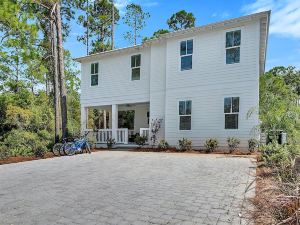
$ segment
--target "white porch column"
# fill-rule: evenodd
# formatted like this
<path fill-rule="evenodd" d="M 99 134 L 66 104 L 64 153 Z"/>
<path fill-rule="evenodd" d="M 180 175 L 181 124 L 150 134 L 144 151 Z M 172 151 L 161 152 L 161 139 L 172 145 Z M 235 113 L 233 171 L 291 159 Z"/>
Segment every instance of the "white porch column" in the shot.
<path fill-rule="evenodd" d="M 83 132 L 86 128 L 87 130 L 88 116 L 88 108 L 86 107 L 81 107 L 81 132 Z"/>
<path fill-rule="evenodd" d="M 118 106 L 117 104 L 113 104 L 112 107 L 112 111 L 111 115 L 112 113 L 111 119 L 112 117 L 112 138 L 116 139 L 114 140 L 117 141 L 117 137 L 118 121 Z"/>
<path fill-rule="evenodd" d="M 106 114 L 106 110 L 103 111 L 104 123 L 104 129 L 107 129 L 107 125 Z"/>

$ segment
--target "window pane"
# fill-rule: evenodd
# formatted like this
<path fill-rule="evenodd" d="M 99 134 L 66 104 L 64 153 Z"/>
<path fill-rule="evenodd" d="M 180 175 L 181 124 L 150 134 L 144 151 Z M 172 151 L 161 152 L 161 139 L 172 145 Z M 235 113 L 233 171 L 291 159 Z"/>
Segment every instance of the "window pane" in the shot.
<path fill-rule="evenodd" d="M 186 115 L 191 115 L 192 109 L 192 101 L 186 101 Z"/>
<path fill-rule="evenodd" d="M 91 74 L 94 74 L 94 64 L 92 62 L 91 67 Z"/>
<path fill-rule="evenodd" d="M 95 86 L 98 85 L 98 75 L 91 75 L 91 86 Z"/>
<path fill-rule="evenodd" d="M 97 63 L 95 63 L 94 66 L 95 73 L 93 74 L 98 74 L 98 70 L 99 64 Z"/>
<path fill-rule="evenodd" d="M 234 34 L 234 44 L 233 42 L 234 46 L 239 46 L 241 42 L 241 30 L 237 30 L 239 31 L 235 31 Z"/>
<path fill-rule="evenodd" d="M 226 64 L 228 64 L 239 63 L 240 61 L 240 47 L 238 47 L 236 48 L 226 49 Z"/>
<path fill-rule="evenodd" d="M 136 58 L 136 67 L 139 67 L 141 64 L 141 55 L 137 55 Z"/>
<path fill-rule="evenodd" d="M 230 113 L 231 111 L 231 99 L 233 98 L 224 98 L 224 113 Z"/>
<path fill-rule="evenodd" d="M 232 47 L 233 45 L 233 32 L 227 32 L 226 35 L 226 47 Z"/>
<path fill-rule="evenodd" d="M 225 114 L 225 129 L 238 129 L 238 114 Z"/>
<path fill-rule="evenodd" d="M 182 41 L 180 44 L 180 55 L 186 55 L 186 41 Z"/>
<path fill-rule="evenodd" d="M 134 67 L 135 67 L 135 56 L 131 56 L 131 68 Z"/>
<path fill-rule="evenodd" d="M 140 80 L 140 68 L 135 68 L 133 69 L 132 70 L 132 80 Z"/>
<path fill-rule="evenodd" d="M 188 40 L 187 43 L 187 54 L 193 54 L 193 40 Z"/>
<path fill-rule="evenodd" d="M 239 112 L 239 97 L 233 97 L 232 100 L 232 112 Z"/>
<path fill-rule="evenodd" d="M 186 110 L 185 105 L 185 101 L 179 101 L 179 115 L 185 115 Z"/>
<path fill-rule="evenodd" d="M 192 69 L 192 55 L 190 56 L 185 56 L 181 57 L 181 68 L 182 72 L 184 70 L 188 70 Z"/>
<path fill-rule="evenodd" d="M 191 116 L 180 116 L 180 127 L 179 125 L 180 130 L 191 130 Z"/>

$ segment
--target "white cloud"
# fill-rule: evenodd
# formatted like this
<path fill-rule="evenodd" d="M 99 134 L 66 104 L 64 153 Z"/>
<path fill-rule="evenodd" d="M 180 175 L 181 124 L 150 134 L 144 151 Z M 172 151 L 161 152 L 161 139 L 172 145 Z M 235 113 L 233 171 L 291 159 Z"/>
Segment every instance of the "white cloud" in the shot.
<path fill-rule="evenodd" d="M 253 13 L 269 10 L 272 10 L 271 16 L 270 27 L 270 34 L 277 34 L 282 36 L 289 37 L 300 38 L 300 0 L 255 0 L 253 3 L 246 5 L 242 8 L 242 11 L 248 14 Z"/>
<path fill-rule="evenodd" d="M 155 1 L 147 1 L 144 3 L 142 3 L 143 6 L 148 7 L 154 7 L 159 5 L 159 3 Z"/>
<path fill-rule="evenodd" d="M 139 4 L 145 7 L 154 7 L 159 5 L 160 4 L 156 1 L 148 0 L 115 0 L 115 5 L 117 9 L 118 7 L 118 11 L 119 9 L 121 15 L 123 15 L 125 13 L 125 9 L 127 5 L 132 3 L 135 2 L 137 4 Z"/>
<path fill-rule="evenodd" d="M 118 9 L 122 15 L 124 12 L 125 7 L 132 1 L 130 0 L 116 0 L 115 3 L 115 7 L 118 8 Z"/>
<path fill-rule="evenodd" d="M 226 19 L 230 17 L 230 14 L 229 13 L 225 11 L 226 12 L 218 13 L 216 12 L 212 14 L 212 17 L 218 17 L 222 19 Z"/>

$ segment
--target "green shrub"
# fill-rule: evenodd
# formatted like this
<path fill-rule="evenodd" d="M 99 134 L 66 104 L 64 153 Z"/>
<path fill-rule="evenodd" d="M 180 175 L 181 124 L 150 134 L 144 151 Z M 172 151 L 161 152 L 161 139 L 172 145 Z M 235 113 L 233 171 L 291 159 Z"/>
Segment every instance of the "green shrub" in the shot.
<path fill-rule="evenodd" d="M 253 138 L 252 138 L 248 140 L 248 149 L 250 153 L 253 153 L 256 149 L 257 147 L 258 149 L 259 144 L 258 140 Z"/>
<path fill-rule="evenodd" d="M 276 142 L 273 142 L 267 145 L 263 145 L 260 147 L 261 155 L 262 158 L 266 164 L 268 166 L 272 167 L 277 173 L 281 179 L 282 180 L 287 181 L 292 179 L 296 177 L 295 176 L 293 169 L 294 163 L 295 158 L 300 155 L 300 150 L 299 146 L 295 145 L 291 145 L 285 144 L 286 145 L 281 145 Z"/>
<path fill-rule="evenodd" d="M 218 148 L 218 140 L 214 138 L 209 138 L 209 139 L 205 141 L 205 144 L 206 152 L 212 152 Z"/>
<path fill-rule="evenodd" d="M 38 133 L 32 133 L 27 131 L 21 130 L 12 130 L 12 131 L 8 133 L 4 139 L 4 140 L 3 144 L 9 149 L 10 153 L 10 155 L 15 156 L 30 156 L 43 157 L 44 155 L 47 151 L 47 146 L 49 143 L 49 141 L 45 140 L 38 135 Z"/>
<path fill-rule="evenodd" d="M 228 137 L 227 140 L 228 145 L 229 149 L 230 154 L 231 153 L 235 151 L 238 147 L 240 143 L 240 140 L 238 138 L 234 137 Z"/>
<path fill-rule="evenodd" d="M 183 138 L 178 141 L 179 146 L 179 150 L 182 152 L 184 151 L 188 151 L 192 149 L 192 141 L 186 138 Z"/>
<path fill-rule="evenodd" d="M 1 144 L 0 145 L 0 160 L 1 160 L 5 159 L 9 157 L 9 151 L 7 147 L 5 145 Z"/>
<path fill-rule="evenodd" d="M 144 146 L 145 145 L 147 141 L 147 137 L 145 136 L 141 136 L 137 135 L 134 140 L 135 143 L 140 147 Z"/>
<path fill-rule="evenodd" d="M 162 150 L 165 150 L 169 148 L 169 146 L 168 142 L 164 140 L 160 140 L 159 145 L 158 143 L 158 148 Z"/>
<path fill-rule="evenodd" d="M 111 138 L 108 138 L 107 141 L 107 148 L 110 149 L 116 144 L 116 143 L 115 139 Z"/>

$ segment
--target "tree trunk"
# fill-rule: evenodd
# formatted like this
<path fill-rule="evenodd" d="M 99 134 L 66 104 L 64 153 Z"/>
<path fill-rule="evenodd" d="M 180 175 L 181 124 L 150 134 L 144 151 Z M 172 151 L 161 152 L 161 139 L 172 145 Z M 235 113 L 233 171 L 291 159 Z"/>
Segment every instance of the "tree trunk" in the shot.
<path fill-rule="evenodd" d="M 111 48 L 113 51 L 114 47 L 114 29 L 115 17 L 114 13 L 115 15 L 114 6 L 114 0 L 112 0 L 112 19 L 111 34 Z"/>
<path fill-rule="evenodd" d="M 87 0 L 87 8 L 86 12 L 87 20 L 86 37 L 87 54 L 88 56 L 89 54 L 89 0 Z"/>
<path fill-rule="evenodd" d="M 58 76 L 59 76 L 58 71 L 58 60 L 57 43 L 57 39 L 56 35 L 57 33 L 55 24 L 52 20 L 51 22 L 51 42 L 52 46 L 53 66 L 53 70 L 54 96 L 55 116 L 55 143 L 59 142 L 60 130 L 61 126 L 60 125 L 60 108 L 59 110 L 60 104 L 59 105 L 60 100 L 59 81 Z"/>
<path fill-rule="evenodd" d="M 57 37 L 58 57 L 59 78 L 60 88 L 61 108 L 62 128 L 62 136 L 63 138 L 67 137 L 68 130 L 67 129 L 67 93 L 65 84 L 64 65 L 64 53 L 62 35 L 62 28 L 61 11 L 60 13 L 61 7 L 60 2 L 57 3 L 56 12 L 56 19 Z"/>

